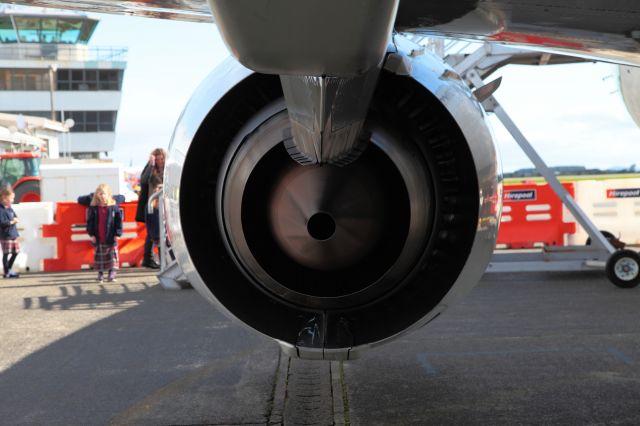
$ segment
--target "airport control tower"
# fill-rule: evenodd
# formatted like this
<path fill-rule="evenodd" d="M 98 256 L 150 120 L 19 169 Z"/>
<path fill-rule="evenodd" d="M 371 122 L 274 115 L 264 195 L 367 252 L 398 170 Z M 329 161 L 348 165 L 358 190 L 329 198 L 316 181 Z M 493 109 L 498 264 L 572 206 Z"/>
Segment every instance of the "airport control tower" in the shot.
<path fill-rule="evenodd" d="M 127 47 L 98 47 L 87 45 L 99 21 L 84 14 L 22 8 L 0 8 L 0 112 L 52 118 L 62 122 L 71 118 L 74 124 L 68 137 L 60 143 L 61 155 L 70 155 L 76 158 L 100 158 L 114 149 L 116 121 L 121 99 L 122 82 L 126 64 Z"/>

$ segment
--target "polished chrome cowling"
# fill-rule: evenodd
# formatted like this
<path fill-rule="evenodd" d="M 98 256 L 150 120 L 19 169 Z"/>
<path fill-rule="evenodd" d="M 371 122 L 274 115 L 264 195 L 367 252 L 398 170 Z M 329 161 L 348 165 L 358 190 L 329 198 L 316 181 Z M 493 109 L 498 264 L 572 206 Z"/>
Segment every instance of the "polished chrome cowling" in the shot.
<path fill-rule="evenodd" d="M 229 316 L 254 329 L 279 341 L 285 349 L 303 358 L 340 359 L 353 358 L 359 351 L 426 324 L 446 309 L 455 298 L 472 288 L 484 272 L 495 244 L 500 206 L 500 175 L 491 134 L 485 123 L 483 110 L 466 87 L 439 59 L 426 54 L 415 58 L 406 56 L 401 75 L 383 69 L 361 136 L 368 146 L 356 161 L 344 166 L 324 165 L 303 166 L 290 159 L 284 144 L 291 137 L 290 124 L 278 77 L 253 73 L 230 58 L 207 77 L 185 109 L 173 136 L 166 167 L 165 198 L 170 237 L 181 267 L 196 290 Z"/>
<path fill-rule="evenodd" d="M 619 89 L 626 107 L 630 115 L 638 126 L 640 126 L 640 100 L 637 95 L 640 91 L 640 68 L 636 67 L 621 65 L 618 69 L 618 81 Z"/>

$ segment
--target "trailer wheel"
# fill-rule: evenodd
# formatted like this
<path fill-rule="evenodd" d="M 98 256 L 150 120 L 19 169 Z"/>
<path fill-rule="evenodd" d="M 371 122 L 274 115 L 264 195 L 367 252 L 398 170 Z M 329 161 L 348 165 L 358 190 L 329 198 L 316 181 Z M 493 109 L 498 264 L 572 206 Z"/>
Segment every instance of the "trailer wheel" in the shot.
<path fill-rule="evenodd" d="M 632 288 L 636 286 L 640 283 L 640 256 L 637 252 L 626 249 L 625 249 L 614 252 L 607 261 L 605 270 L 608 278 L 615 285 L 622 288 Z"/>

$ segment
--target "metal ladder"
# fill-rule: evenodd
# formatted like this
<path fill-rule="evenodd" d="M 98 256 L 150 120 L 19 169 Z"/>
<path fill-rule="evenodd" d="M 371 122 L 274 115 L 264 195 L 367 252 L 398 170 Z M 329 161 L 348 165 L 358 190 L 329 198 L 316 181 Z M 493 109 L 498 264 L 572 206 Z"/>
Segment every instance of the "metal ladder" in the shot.
<path fill-rule="evenodd" d="M 553 171 L 546 164 L 504 109 L 492 94 L 500 87 L 501 78 L 485 84 L 484 80 L 501 67 L 510 64 L 520 64 L 539 65 L 580 62 L 585 60 L 560 55 L 513 48 L 500 45 L 484 44 L 470 54 L 459 54 L 446 55 L 444 59 L 463 79 L 474 91 L 475 96 L 487 112 L 495 114 L 502 124 L 569 211 L 591 238 L 592 246 L 544 247 L 541 253 L 495 253 L 487 271 L 508 271 L 575 270 L 583 270 L 595 268 L 604 268 L 608 259 L 616 250 L 584 212 L 559 181 Z"/>

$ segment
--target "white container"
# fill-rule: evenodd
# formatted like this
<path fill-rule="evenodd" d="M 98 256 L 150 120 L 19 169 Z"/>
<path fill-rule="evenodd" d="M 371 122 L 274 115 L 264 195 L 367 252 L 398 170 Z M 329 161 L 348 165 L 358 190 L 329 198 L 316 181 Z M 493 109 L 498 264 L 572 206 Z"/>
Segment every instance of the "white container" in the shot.
<path fill-rule="evenodd" d="M 92 162 L 88 163 L 71 163 L 49 164 L 43 163 L 40 168 L 41 178 L 41 200 L 54 202 L 63 201 L 76 201 L 79 196 L 94 192 L 99 184 L 109 184 L 114 194 L 120 194 L 124 188 L 122 165 L 118 163 L 107 163 Z"/>
<path fill-rule="evenodd" d="M 574 182 L 575 188 L 575 199 L 586 214 L 601 231 L 608 231 L 628 244 L 640 244 L 640 179 L 628 179 L 588 180 Z M 588 237 L 586 231 L 578 224 L 576 233 L 569 236 L 568 241 L 569 245 L 584 245 Z M 574 222 L 573 217 L 569 219 Z"/>

